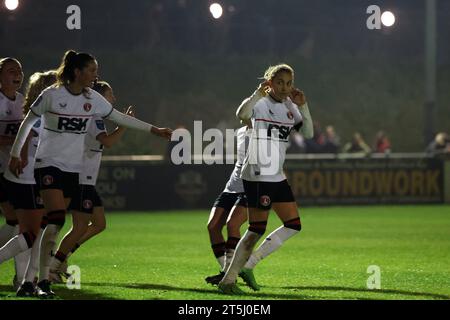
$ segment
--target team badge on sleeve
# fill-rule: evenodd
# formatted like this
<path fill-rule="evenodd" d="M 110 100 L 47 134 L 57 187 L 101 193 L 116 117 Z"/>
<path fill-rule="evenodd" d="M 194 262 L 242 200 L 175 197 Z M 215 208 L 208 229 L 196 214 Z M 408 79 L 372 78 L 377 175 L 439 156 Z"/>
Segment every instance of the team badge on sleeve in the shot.
<path fill-rule="evenodd" d="M 39 128 L 41 125 L 41 119 L 38 119 L 33 126 L 35 128 Z"/>
<path fill-rule="evenodd" d="M 89 112 L 91 110 L 92 106 L 90 103 L 85 103 L 83 107 L 86 112 Z"/>
<path fill-rule="evenodd" d="M 95 122 L 98 129 L 99 130 L 105 130 L 105 125 L 103 120 L 96 120 Z"/>

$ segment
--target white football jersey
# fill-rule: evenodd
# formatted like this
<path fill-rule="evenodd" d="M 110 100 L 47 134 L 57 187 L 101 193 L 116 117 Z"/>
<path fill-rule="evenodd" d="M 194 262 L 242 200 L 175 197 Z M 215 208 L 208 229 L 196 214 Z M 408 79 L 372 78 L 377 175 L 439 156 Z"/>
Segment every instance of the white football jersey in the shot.
<path fill-rule="evenodd" d="M 241 172 L 245 157 L 247 148 L 251 133 L 251 129 L 247 129 L 247 125 L 238 130 L 236 134 L 237 138 L 237 160 L 233 172 L 232 172 L 223 192 L 232 193 L 243 193 L 244 191 L 243 183 L 241 177 Z"/>
<path fill-rule="evenodd" d="M 103 145 L 95 138 L 100 134 L 104 132 L 106 133 L 105 125 L 103 119 L 100 117 L 94 117 L 93 121 L 92 121 L 90 126 L 89 126 L 85 141 L 84 159 L 83 164 L 83 168 L 79 175 L 79 183 L 85 185 L 93 185 L 95 186 L 99 171 L 103 150 Z"/>
<path fill-rule="evenodd" d="M 17 133 L 21 123 L 23 119 L 23 110 L 24 98 L 22 94 L 16 92 L 16 96 L 15 100 L 11 100 L 7 97 L 0 91 L 0 135 L 6 137 L 15 137 Z M 9 161 L 12 144 L 10 145 L 4 145 L 0 146 L 0 173 L 4 172 L 8 165 Z"/>
<path fill-rule="evenodd" d="M 35 156 L 38 144 L 41 125 L 41 119 L 38 119 L 34 125 L 30 133 L 34 136 L 29 140 L 28 149 L 28 161 L 27 166 L 23 168 L 23 173 L 17 177 L 11 173 L 8 167 L 5 171 L 4 176 L 7 180 L 17 183 L 22 184 L 36 184 L 34 176 Z"/>
<path fill-rule="evenodd" d="M 44 90 L 31 107 L 31 112 L 43 119 L 44 125 L 41 131 L 38 148 L 36 154 L 36 162 L 35 167 L 38 168 L 53 166 L 67 172 L 81 172 L 83 165 L 83 161 L 85 137 L 92 120 L 94 116 L 107 117 L 113 110 L 113 106 L 94 90 L 88 89 L 87 94 L 72 95 L 64 86 L 56 87 L 52 86 Z"/>
<path fill-rule="evenodd" d="M 258 100 L 253 108 L 253 113 L 251 118 L 253 129 L 250 139 L 249 146 L 242 170 L 241 178 L 250 181 L 277 182 L 282 181 L 286 179 L 283 169 L 288 141 L 290 133 L 293 128 L 299 129 L 302 124 L 302 118 L 298 109 L 289 98 L 282 102 L 276 101 L 269 95 Z"/>

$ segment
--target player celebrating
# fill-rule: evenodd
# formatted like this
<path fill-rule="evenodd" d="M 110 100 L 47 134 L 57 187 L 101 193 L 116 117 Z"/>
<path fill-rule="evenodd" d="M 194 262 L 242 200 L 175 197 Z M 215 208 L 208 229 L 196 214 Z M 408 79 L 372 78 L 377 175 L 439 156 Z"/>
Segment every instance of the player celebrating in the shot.
<path fill-rule="evenodd" d="M 231 262 L 235 248 L 240 239 L 240 226 L 246 221 L 247 211 L 247 203 L 241 178 L 240 179 L 241 170 L 245 156 L 245 137 L 248 136 L 247 126 L 240 128 L 237 132 L 237 161 L 223 192 L 219 196 L 215 202 L 211 211 L 208 223 L 208 230 L 213 251 L 221 267 L 221 271 L 218 275 L 210 276 L 205 279 L 206 283 L 216 284 L 221 280 L 227 268 Z M 222 229 L 226 223 L 228 236 L 226 244 L 222 234 Z"/>
<path fill-rule="evenodd" d="M 103 204 L 101 199 L 97 192 L 95 186 L 100 167 L 103 147 L 110 147 L 117 142 L 123 135 L 125 131 L 125 127 L 118 127 L 114 132 L 107 134 L 104 123 L 102 118 L 96 117 L 89 127 L 85 142 L 84 157 L 83 168 L 79 176 L 79 180 L 80 184 L 75 196 L 71 201 L 68 211 L 72 211 L 73 223 L 72 229 L 65 235 L 51 263 L 50 270 L 50 277 L 52 282 L 62 282 L 61 275 L 66 275 L 66 259 L 86 241 L 104 230 L 106 226 L 106 222 Z M 94 85 L 93 89 L 101 94 L 106 100 L 112 104 L 116 101 L 111 87 L 107 82 L 99 81 Z M 133 116 L 132 107 L 129 107 L 125 114 Z"/>
<path fill-rule="evenodd" d="M 29 112 L 22 123 L 12 148 L 9 168 L 17 176 L 21 173 L 23 165 L 20 158 L 20 151 L 31 128 L 37 119 L 42 118 L 44 126 L 41 133 L 38 148 L 36 152 L 35 177 L 41 193 L 48 218 L 48 224 L 44 232 L 49 234 L 55 240 L 64 223 L 66 210 L 79 184 L 79 173 L 82 169 L 84 144 L 85 136 L 94 116 L 99 116 L 110 120 L 122 126 L 144 131 L 169 139 L 173 130 L 166 128 L 159 128 L 119 112 L 97 92 L 91 89 L 97 78 L 98 63 L 94 57 L 86 53 L 80 53 L 70 50 L 65 53 L 58 71 L 58 85 L 45 89 L 33 104 Z M 54 296 L 48 277 L 49 266 L 45 271 L 44 279 L 40 280 L 37 286 L 39 297 L 50 298 Z M 41 254 L 46 256 L 50 261 L 52 248 L 41 246 Z"/>
<path fill-rule="evenodd" d="M 22 69 L 20 62 L 15 58 L 7 57 L 0 60 L 0 158 L 0 207 L 5 217 L 6 223 L 0 229 L 0 248 L 4 246 L 9 240 L 19 233 L 18 221 L 14 209 L 8 200 L 7 193 L 7 189 L 5 185 L 3 174 L 8 163 L 10 150 L 19 126 L 23 118 L 22 108 L 24 99 L 18 91 L 22 85 L 24 75 Z M 20 255 L 15 258 L 16 275 L 13 281 L 15 291 L 20 283 L 20 279 L 25 271 L 27 261 L 25 255 Z M 8 259 L 8 255 L 0 259 L 0 261 L 5 261 L 2 259 Z"/>
<path fill-rule="evenodd" d="M 283 167 L 289 134 L 292 129 L 300 129 L 305 137 L 310 139 L 313 135 L 312 120 L 303 93 L 293 86 L 294 78 L 294 70 L 285 64 L 268 67 L 264 75 L 265 82 L 260 87 L 270 86 L 267 96 L 263 96 L 260 90 L 256 90 L 254 94 L 243 102 L 237 111 L 237 116 L 245 122 L 251 119 L 253 130 L 241 175 L 248 202 L 249 212 L 249 227 L 236 248 L 232 262 L 225 275 L 219 284 L 219 291 L 228 294 L 240 294 L 244 293 L 236 286 L 236 278 L 250 256 L 256 243 L 265 232 L 269 212 L 272 207 L 284 224 L 269 235 L 255 253 L 261 259 L 278 249 L 284 242 L 301 230 L 301 224 L 296 203 L 291 189 L 283 172 Z M 249 276 L 253 276 L 250 269 L 245 270 Z"/>
<path fill-rule="evenodd" d="M 17 296 L 33 296 L 35 292 L 33 282 L 38 271 L 40 238 L 42 234 L 41 227 L 42 218 L 45 212 L 34 177 L 34 172 L 35 154 L 38 143 L 40 124 L 39 119 L 33 127 L 24 148 L 23 153 L 28 155 L 27 165 L 23 168 L 23 173 L 17 177 L 7 168 L 5 172 L 5 179 L 8 192 L 8 197 L 16 212 L 18 218 L 20 229 L 20 234 L 14 237 L 5 247 L 0 250 L 2 255 L 16 256 L 21 251 L 20 255 L 25 254 L 27 259 L 26 268 L 23 281 L 17 291 Z M 31 105 L 43 90 L 56 82 L 56 71 L 48 71 L 43 73 L 37 72 L 30 77 L 23 109 L 23 115 L 27 114 Z"/>

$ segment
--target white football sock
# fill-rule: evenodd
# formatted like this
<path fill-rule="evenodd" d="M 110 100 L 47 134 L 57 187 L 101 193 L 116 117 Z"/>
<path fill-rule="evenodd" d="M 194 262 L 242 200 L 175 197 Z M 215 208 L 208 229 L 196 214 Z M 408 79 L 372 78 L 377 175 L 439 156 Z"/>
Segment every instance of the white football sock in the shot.
<path fill-rule="evenodd" d="M 28 245 L 23 234 L 19 234 L 6 243 L 0 250 L 0 263 L 2 263 L 7 260 L 28 249 Z"/>
<path fill-rule="evenodd" d="M 41 228 L 32 247 L 29 261 L 25 275 L 25 281 L 29 282 L 33 282 L 37 274 L 39 267 L 39 263 L 40 243 L 43 235 L 43 231 Z"/>
<path fill-rule="evenodd" d="M 239 242 L 235 250 L 233 258 L 229 267 L 224 277 L 221 282 L 227 284 L 236 282 L 236 279 L 241 269 L 244 265 L 248 259 L 254 247 L 262 235 L 251 231 L 247 230 L 242 238 Z"/>
<path fill-rule="evenodd" d="M 48 280 L 49 276 L 50 265 L 54 254 L 55 254 L 54 250 L 56 249 L 56 240 L 62 227 L 57 225 L 52 224 L 48 224 L 43 233 L 40 245 L 40 260 L 39 277 L 39 281 L 46 279 Z"/>
<path fill-rule="evenodd" d="M 266 237 L 266 238 L 250 257 L 246 264 L 245 264 L 244 268 L 253 269 L 259 261 L 266 257 L 275 251 L 287 240 L 299 232 L 300 231 L 289 228 L 284 227 L 286 226 L 281 226 Z"/>
<path fill-rule="evenodd" d="M 224 269 L 225 261 L 225 255 L 221 256 L 216 258 L 216 259 L 218 262 L 222 271 L 223 267 Z"/>
<path fill-rule="evenodd" d="M 225 265 L 222 271 L 225 272 L 227 271 L 231 263 L 235 250 L 236 249 L 228 249 L 226 250 L 225 259 Z"/>
<path fill-rule="evenodd" d="M 30 259 L 31 254 L 31 250 L 29 247 L 28 249 L 19 253 L 14 257 L 15 261 L 15 267 L 17 279 L 20 283 L 22 283 L 25 277 L 26 272 L 28 264 Z"/>
<path fill-rule="evenodd" d="M 5 224 L 0 227 L 0 247 L 2 247 L 10 240 L 16 235 L 17 235 L 16 231 L 15 226 L 12 226 L 8 224 Z"/>

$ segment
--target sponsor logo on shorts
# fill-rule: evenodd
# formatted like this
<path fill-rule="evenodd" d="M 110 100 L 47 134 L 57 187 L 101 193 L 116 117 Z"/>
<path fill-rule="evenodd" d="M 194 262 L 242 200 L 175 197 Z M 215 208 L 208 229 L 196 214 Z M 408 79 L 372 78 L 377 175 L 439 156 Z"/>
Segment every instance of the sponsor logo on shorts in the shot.
<path fill-rule="evenodd" d="M 43 184 L 47 186 L 53 184 L 54 178 L 50 175 L 45 175 L 42 179 Z"/>
<path fill-rule="evenodd" d="M 271 202 L 271 200 L 269 196 L 265 195 L 264 195 L 260 197 L 260 204 L 263 206 L 269 206 Z"/>
<path fill-rule="evenodd" d="M 86 209 L 91 209 L 93 206 L 93 204 L 91 200 L 84 200 L 83 203 L 83 208 Z"/>
<path fill-rule="evenodd" d="M 89 112 L 91 110 L 92 106 L 90 103 L 85 103 L 83 107 L 86 112 Z"/>

